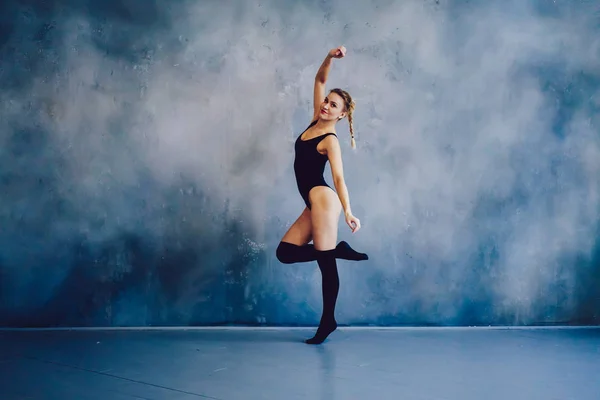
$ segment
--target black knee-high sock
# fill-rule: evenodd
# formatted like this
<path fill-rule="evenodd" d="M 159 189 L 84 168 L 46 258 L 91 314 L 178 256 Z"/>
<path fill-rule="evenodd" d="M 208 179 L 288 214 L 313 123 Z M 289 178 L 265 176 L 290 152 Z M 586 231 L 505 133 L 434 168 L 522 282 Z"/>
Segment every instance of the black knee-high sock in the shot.
<path fill-rule="evenodd" d="M 289 264 L 313 261 L 317 260 L 317 252 L 313 245 L 311 244 L 300 246 L 281 241 L 276 251 L 276 255 L 279 261 L 285 264 Z M 357 261 L 368 260 L 368 256 L 364 253 L 360 253 L 351 248 L 347 242 L 341 241 L 333 251 L 335 258 Z"/>
<path fill-rule="evenodd" d="M 276 251 L 276 255 L 279 261 L 285 264 L 290 264 L 302 262 L 307 262 L 316 260 L 317 254 L 314 245 L 310 244 L 299 246 L 289 243 L 281 241 L 279 244 Z"/>
<path fill-rule="evenodd" d="M 307 344 L 321 344 L 337 327 L 337 323 L 335 319 L 335 308 L 339 291 L 339 278 L 334 250 L 324 251 L 317 251 L 318 255 L 317 261 L 322 275 L 322 283 L 323 311 L 319 326 L 315 335 L 313 338 L 306 340 Z"/>

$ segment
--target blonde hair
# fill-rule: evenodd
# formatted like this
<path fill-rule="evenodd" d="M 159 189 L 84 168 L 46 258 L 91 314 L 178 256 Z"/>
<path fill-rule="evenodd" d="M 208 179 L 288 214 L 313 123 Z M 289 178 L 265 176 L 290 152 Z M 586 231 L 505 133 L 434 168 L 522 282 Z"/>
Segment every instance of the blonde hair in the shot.
<path fill-rule="evenodd" d="M 354 150 L 356 148 L 356 144 L 354 135 L 353 120 L 353 113 L 355 109 L 355 103 L 349 93 L 343 89 L 335 88 L 329 92 L 335 93 L 342 97 L 344 101 L 345 110 L 348 114 L 348 119 L 351 138 L 351 146 Z"/>

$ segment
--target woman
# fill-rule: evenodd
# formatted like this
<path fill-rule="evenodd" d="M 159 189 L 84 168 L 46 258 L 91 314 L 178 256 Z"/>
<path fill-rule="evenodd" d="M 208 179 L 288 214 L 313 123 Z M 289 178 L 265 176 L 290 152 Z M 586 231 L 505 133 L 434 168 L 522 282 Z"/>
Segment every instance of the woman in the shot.
<path fill-rule="evenodd" d="M 317 260 L 322 276 L 323 312 L 315 337 L 304 341 L 309 344 L 320 344 L 338 327 L 335 318 L 335 306 L 339 290 L 339 281 L 336 258 L 358 261 L 368 259 L 367 254 L 355 252 L 344 240 L 336 245 L 338 222 L 343 207 L 346 222 L 354 234 L 361 228 L 359 219 L 352 214 L 348 193 L 344 180 L 340 145 L 335 130 L 336 122 L 348 116 L 352 147 L 355 147 L 352 117 L 355 105 L 351 97 L 345 90 L 333 89 L 326 95 L 325 86 L 333 58 L 341 58 L 345 56 L 346 49 L 342 46 L 330 51 L 318 71 L 314 85 L 314 113 L 312 122 L 306 130 L 299 135 L 295 143 L 295 155 L 294 168 L 298 189 L 307 207 L 284 235 L 276 251 L 277 258 L 283 263 L 287 264 Z M 336 192 L 322 178 L 326 161 L 330 162 L 333 180 Z M 314 245 L 307 244 L 312 240 Z"/>

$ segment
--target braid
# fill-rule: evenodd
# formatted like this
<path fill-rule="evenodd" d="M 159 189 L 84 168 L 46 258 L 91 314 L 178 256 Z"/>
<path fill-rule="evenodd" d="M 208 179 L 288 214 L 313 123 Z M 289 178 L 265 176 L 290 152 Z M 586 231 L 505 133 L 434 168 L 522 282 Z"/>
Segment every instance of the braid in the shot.
<path fill-rule="evenodd" d="M 351 138 L 351 146 L 354 150 L 356 148 L 356 144 L 354 136 L 353 121 L 353 113 L 355 105 L 353 101 L 352 101 L 350 106 L 348 110 L 348 117 L 349 127 Z"/>
<path fill-rule="evenodd" d="M 330 90 L 333 92 L 344 98 L 345 108 L 348 114 L 348 119 L 351 138 L 351 146 L 354 150 L 356 147 L 356 143 L 354 135 L 353 120 L 353 113 L 355 109 L 355 102 L 347 91 L 337 88 Z"/>

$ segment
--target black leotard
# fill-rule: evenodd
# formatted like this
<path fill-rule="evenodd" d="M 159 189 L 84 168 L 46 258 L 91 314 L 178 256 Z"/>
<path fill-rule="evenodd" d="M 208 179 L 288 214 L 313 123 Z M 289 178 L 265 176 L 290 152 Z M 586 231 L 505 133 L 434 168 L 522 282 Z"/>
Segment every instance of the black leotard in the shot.
<path fill-rule="evenodd" d="M 295 155 L 294 168 L 298 189 L 307 207 L 310 209 L 311 207 L 308 196 L 311 189 L 317 186 L 329 186 L 326 182 L 323 176 L 325 166 L 328 160 L 328 156 L 320 154 L 317 150 L 317 145 L 326 137 L 330 135 L 337 136 L 333 133 L 327 133 L 308 140 L 301 140 L 302 134 L 317 123 L 316 119 L 299 135 L 295 143 Z"/>

